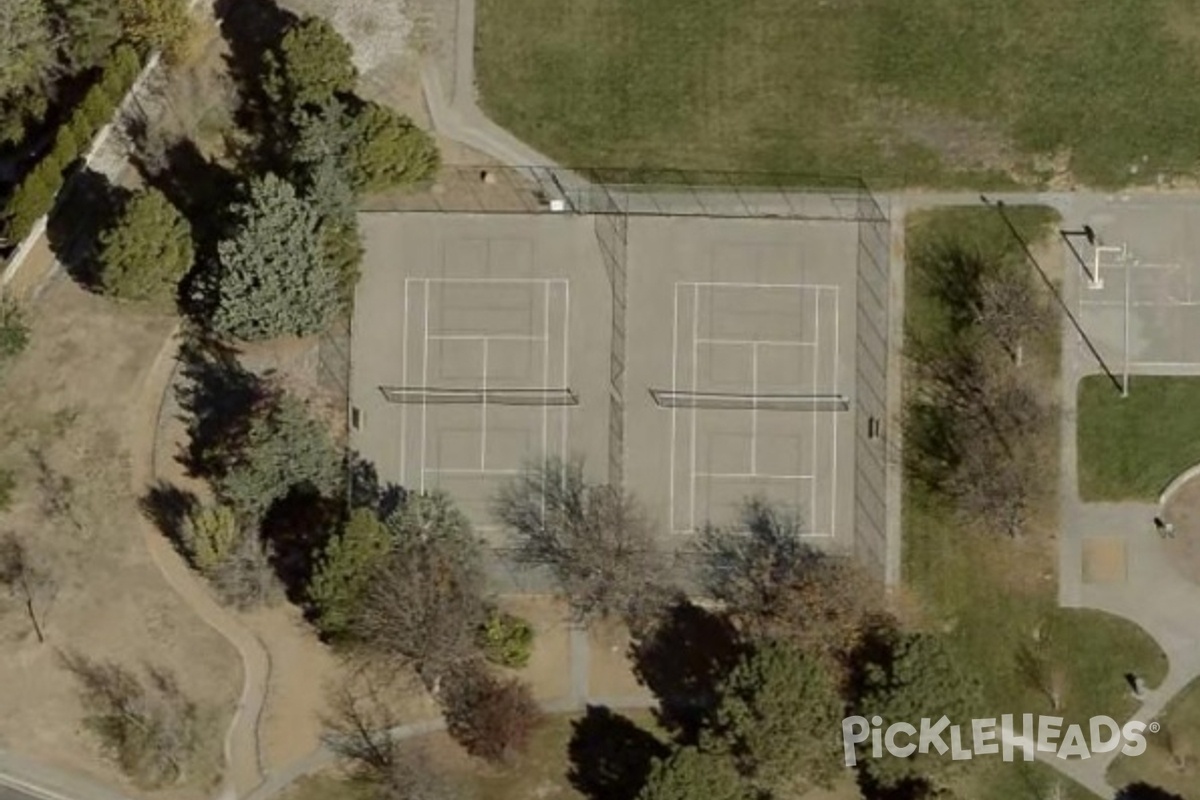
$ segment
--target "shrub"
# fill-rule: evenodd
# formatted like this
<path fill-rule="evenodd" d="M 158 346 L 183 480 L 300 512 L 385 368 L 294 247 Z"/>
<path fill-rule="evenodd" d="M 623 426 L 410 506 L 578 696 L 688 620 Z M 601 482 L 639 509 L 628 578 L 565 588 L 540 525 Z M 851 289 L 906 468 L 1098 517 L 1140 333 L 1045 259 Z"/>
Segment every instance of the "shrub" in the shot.
<path fill-rule="evenodd" d="M 432 176 L 440 164 L 440 155 L 432 138 L 414 124 L 410 118 L 377 103 L 367 101 L 352 121 L 351 158 L 354 185 L 357 191 L 379 191 L 399 186 L 415 184 Z"/>
<path fill-rule="evenodd" d="M 465 667 L 453 676 L 445 690 L 444 708 L 449 734 L 470 754 L 492 762 L 506 762 L 527 749 L 530 736 L 542 721 L 541 713 L 527 684 L 515 679 L 501 680 L 490 675 L 479 665 Z"/>
<path fill-rule="evenodd" d="M 5 228 L 7 237 L 14 241 L 19 241 L 27 235 L 39 218 L 47 214 L 52 208 L 57 191 L 61 182 L 59 171 L 47 159 L 39 163 L 23 180 L 10 198 L 5 209 L 6 224 Z"/>
<path fill-rule="evenodd" d="M 67 655 L 64 659 L 67 666 L 79 681 L 81 699 L 88 713 L 84 723 L 100 740 L 105 749 L 125 773 L 143 787 L 154 788 L 174 783 L 185 774 L 187 766 L 200 743 L 197 706 L 182 693 L 174 675 L 162 669 L 148 668 L 145 679 L 115 662 L 92 661 L 80 655 Z"/>
<path fill-rule="evenodd" d="M 493 608 L 479 630 L 479 645 L 486 659 L 492 663 L 509 668 L 524 668 L 531 658 L 534 638 L 534 629 L 526 620 Z"/>
<path fill-rule="evenodd" d="M 121 212 L 112 226 L 101 234 L 99 258 L 102 284 L 106 293 L 119 297 L 137 300 L 172 299 L 177 292 L 179 281 L 190 271 L 194 257 L 192 233 L 189 223 L 160 190 L 151 188 L 136 194 Z"/>
<path fill-rule="evenodd" d="M 233 510 L 228 506 L 216 504 L 199 507 L 191 511 L 185 519 L 181 537 L 191 562 L 201 573 L 211 577 L 222 564 L 232 557 L 242 538 L 242 531 Z"/>
<path fill-rule="evenodd" d="M 29 331 L 23 308 L 11 297 L 5 295 L 0 297 L 0 364 L 14 358 L 24 350 L 29 340 Z"/>
<path fill-rule="evenodd" d="M 145 54 L 160 49 L 169 60 L 173 60 L 188 37 L 192 21 L 187 11 L 185 0 L 119 0 L 121 24 L 127 39 L 139 50 Z"/>
<path fill-rule="evenodd" d="M 256 534 L 248 534 L 240 537 L 231 553 L 216 568 L 211 575 L 212 582 L 223 602 L 242 610 L 273 604 L 279 600 L 282 590 L 271 564 L 271 552 Z"/>
<path fill-rule="evenodd" d="M 295 110 L 305 105 L 321 105 L 338 93 L 350 92 L 354 88 L 358 75 L 352 60 L 353 50 L 328 21 L 315 17 L 307 17 L 291 28 L 283 38 L 277 51 L 271 55 L 266 89 L 273 102 Z"/>
<path fill-rule="evenodd" d="M 308 589 L 308 595 L 318 614 L 318 625 L 324 634 L 334 636 L 346 634 L 363 599 L 375 570 L 379 568 L 391 549 L 392 537 L 387 527 L 368 509 L 355 509 L 343 531 L 329 541 L 324 550 Z"/>

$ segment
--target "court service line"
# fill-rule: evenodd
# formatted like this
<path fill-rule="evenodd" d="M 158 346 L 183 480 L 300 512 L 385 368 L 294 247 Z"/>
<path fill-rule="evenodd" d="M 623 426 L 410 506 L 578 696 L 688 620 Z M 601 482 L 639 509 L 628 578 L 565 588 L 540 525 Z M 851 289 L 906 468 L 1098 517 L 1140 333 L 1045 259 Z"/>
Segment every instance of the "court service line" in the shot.
<path fill-rule="evenodd" d="M 569 359 L 570 339 L 569 335 L 571 310 L 570 291 L 570 282 L 566 280 L 560 280 L 564 291 L 563 350 L 562 383 L 563 387 L 569 386 Z M 569 413 L 569 406 L 564 406 L 560 408 L 561 432 L 560 457 L 565 463 L 568 459 L 569 429 L 568 425 Z"/>
<path fill-rule="evenodd" d="M 673 406 L 671 412 L 670 464 L 669 469 L 670 482 L 669 493 L 669 529 L 675 530 L 675 495 L 677 444 L 677 417 L 678 409 Z M 673 288 L 673 312 L 671 369 L 671 388 L 673 393 L 677 392 L 678 336 L 679 312 L 679 285 L 677 281 Z"/>
<path fill-rule="evenodd" d="M 438 277 L 419 279 L 431 282 L 458 284 L 529 284 L 552 283 L 566 283 L 568 279 L 562 278 L 458 278 Z"/>
<path fill-rule="evenodd" d="M 549 370 L 550 350 L 549 335 L 551 294 L 550 285 L 546 284 L 544 288 L 543 355 L 543 372 L 542 389 L 549 389 Z M 543 402 L 542 409 L 542 442 L 541 457 L 544 461 L 548 455 L 548 447 L 549 409 Z M 546 471 L 542 469 L 542 518 L 545 519 L 546 479 Z"/>
<path fill-rule="evenodd" d="M 428 471 L 433 474 L 460 475 L 514 475 L 522 473 L 520 469 L 503 469 L 449 468 L 436 468 Z"/>

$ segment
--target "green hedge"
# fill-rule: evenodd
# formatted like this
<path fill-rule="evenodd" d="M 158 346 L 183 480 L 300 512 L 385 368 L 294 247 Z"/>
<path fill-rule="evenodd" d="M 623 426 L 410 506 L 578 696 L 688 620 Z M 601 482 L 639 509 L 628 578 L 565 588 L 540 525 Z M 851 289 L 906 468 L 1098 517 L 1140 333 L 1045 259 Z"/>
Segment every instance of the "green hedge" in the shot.
<path fill-rule="evenodd" d="M 132 86 L 141 68 L 140 58 L 129 45 L 119 45 L 108 57 L 99 80 L 93 85 L 65 123 L 60 127 L 51 150 L 23 179 L 4 208 L 3 217 L 5 234 L 11 241 L 19 241 L 25 237 L 39 218 L 49 213 L 64 182 L 63 172 L 83 154 L 102 127 L 110 121 L 122 99 Z"/>

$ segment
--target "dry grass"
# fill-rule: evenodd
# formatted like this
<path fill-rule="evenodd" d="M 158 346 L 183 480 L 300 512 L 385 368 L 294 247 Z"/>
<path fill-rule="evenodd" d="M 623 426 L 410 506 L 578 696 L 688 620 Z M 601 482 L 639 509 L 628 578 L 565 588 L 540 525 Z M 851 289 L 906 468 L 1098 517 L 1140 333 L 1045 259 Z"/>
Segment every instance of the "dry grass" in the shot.
<path fill-rule="evenodd" d="M 104 760 L 81 724 L 82 711 L 73 677 L 60 666 L 55 651 L 70 648 L 99 659 L 113 659 L 131 667 L 147 661 L 175 671 L 186 694 L 215 715 L 214 730 L 224 731 L 240 682 L 240 666 L 232 649 L 185 606 L 163 579 L 145 549 L 136 496 L 130 484 L 131 431 L 154 422 L 131 417 L 147 370 L 175 324 L 172 318 L 132 308 L 119 308 L 60 279 L 31 313 L 32 337 L 29 349 L 11 365 L 0 391 L 0 465 L 15 471 L 18 481 L 12 508 L 3 515 L 0 527 L 20 532 L 54 573 L 60 586 L 46 621 L 47 644 L 39 647 L 23 614 L 10 609 L 0 617 L 0 637 L 6 656 L 0 664 L 0 746 L 115 782 L 115 769 Z M 208 795 L 212 775 L 173 793 L 183 797 Z M 218 749 L 219 734 L 208 739 Z"/>

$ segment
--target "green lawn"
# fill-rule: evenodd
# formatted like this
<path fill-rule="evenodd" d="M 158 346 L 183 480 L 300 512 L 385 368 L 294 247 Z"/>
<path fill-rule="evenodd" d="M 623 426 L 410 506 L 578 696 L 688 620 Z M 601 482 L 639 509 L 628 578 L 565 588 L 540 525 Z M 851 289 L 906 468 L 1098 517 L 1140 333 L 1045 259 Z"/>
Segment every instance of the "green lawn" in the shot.
<path fill-rule="evenodd" d="M 1108 775 L 1111 784 L 1118 787 L 1141 781 L 1177 793 L 1188 800 L 1200 800 L 1200 692 L 1200 682 L 1194 682 L 1172 701 L 1158 719 L 1164 727 L 1158 734 L 1146 734 L 1148 746 L 1146 752 L 1136 757 L 1119 756 L 1110 768 Z"/>
<path fill-rule="evenodd" d="M 1038 529 L 1019 541 L 972 530 L 942 497 L 932 494 L 923 483 L 906 474 L 903 523 L 905 582 L 921 603 L 929 625 L 951 632 L 951 641 L 965 671 L 981 680 L 989 714 L 1017 713 L 1058 714 L 1073 723 L 1100 713 L 1124 719 L 1136 708 L 1122 676 L 1131 671 L 1145 676 L 1148 684 L 1157 685 L 1166 674 L 1166 659 L 1152 639 L 1133 623 L 1099 612 L 1058 608 L 1056 600 L 1055 543 L 1045 535 L 1057 528 L 1057 493 L 1049 491 L 1044 508 L 1037 509 Z M 1012 257 L 1010 236 L 997 226 L 996 212 L 985 209 L 948 209 L 910 217 L 908 233 L 909 268 L 906 292 L 906 337 L 934 341 L 946 315 L 927 282 L 920 281 L 912 264 L 932 243 L 952 236 L 993 257 Z M 1022 781 L 1032 780 L 1016 765 L 981 762 L 970 797 L 998 799 L 1017 796 Z M 1028 361 L 1047 370 L 1047 391 L 1057 387 L 1059 334 L 1052 332 L 1041 341 L 1028 342 Z M 1035 241 L 1053 231 L 1054 217 L 1044 209 L 1012 209 L 1012 218 L 1028 239 Z M 1030 662 L 1058 666 L 1061 707 L 1055 712 L 1042 681 L 1031 676 Z M 1058 425 L 1047 432 L 1045 480 L 1057 484 Z M 915 391 L 911 372 L 905 379 L 906 396 Z"/>
<path fill-rule="evenodd" d="M 477 73 L 485 107 L 498 122 L 563 163 L 581 166 L 637 166 L 858 174 L 877 184 L 982 186 L 1041 182 L 1054 171 L 1044 156 L 1059 154 L 1077 180 L 1108 186 L 1153 181 L 1157 173 L 1194 173 L 1200 148 L 1200 4 L 1194 0 L 918 0 L 853 0 L 478 0 Z"/>
<path fill-rule="evenodd" d="M 1085 501 L 1106 501 L 1130 499 L 1155 500 L 1170 481 L 1186 469 L 1200 462 L 1200 377 L 1131 376 L 1129 397 L 1123 398 L 1105 376 L 1088 376 L 1079 383 L 1077 426 L 1079 492 Z"/>

